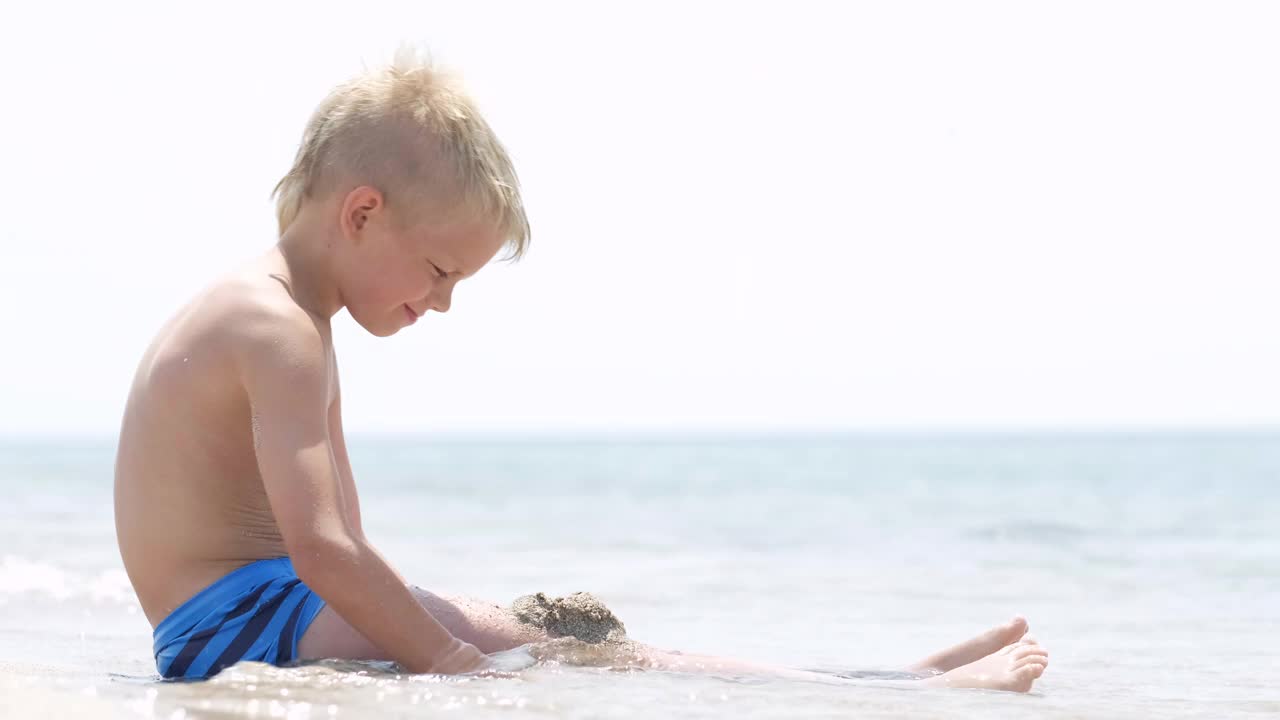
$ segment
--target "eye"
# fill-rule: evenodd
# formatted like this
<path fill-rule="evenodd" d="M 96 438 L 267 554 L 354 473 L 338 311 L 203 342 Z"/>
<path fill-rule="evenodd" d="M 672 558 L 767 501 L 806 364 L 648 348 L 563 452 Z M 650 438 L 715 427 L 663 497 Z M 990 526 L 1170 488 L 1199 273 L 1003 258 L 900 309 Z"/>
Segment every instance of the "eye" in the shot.
<path fill-rule="evenodd" d="M 447 273 L 442 270 L 434 263 L 429 261 L 429 263 L 434 270 L 438 278 L 443 279 L 447 277 Z"/>

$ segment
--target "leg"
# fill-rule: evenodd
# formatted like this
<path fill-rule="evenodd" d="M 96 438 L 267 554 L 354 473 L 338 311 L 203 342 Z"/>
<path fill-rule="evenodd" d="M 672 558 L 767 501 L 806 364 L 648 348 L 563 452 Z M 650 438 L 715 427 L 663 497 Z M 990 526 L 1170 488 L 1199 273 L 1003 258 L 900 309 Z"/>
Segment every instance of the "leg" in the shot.
<path fill-rule="evenodd" d="M 444 598 L 414 586 L 413 591 L 421 604 L 455 636 L 489 654 L 534 643 L 534 654 L 541 659 L 556 659 L 576 664 L 621 666 L 695 673 L 745 675 L 844 685 L 852 681 L 832 675 L 713 656 L 665 651 L 630 641 L 621 647 L 588 646 L 582 642 L 559 646 L 544 632 L 521 623 L 505 608 L 491 603 L 462 598 Z M 931 686 L 988 688 L 1026 692 L 1047 666 L 1047 654 L 1030 636 L 1008 645 L 1026 630 L 1025 620 L 1018 618 L 973 639 L 927 658 L 912 670 L 935 670 L 945 673 L 922 681 Z M 357 660 L 387 660 L 386 655 L 342 619 L 332 608 L 326 605 L 298 643 L 298 660 L 334 658 Z"/>
<path fill-rule="evenodd" d="M 1027 627 L 1025 619 L 1018 617 L 970 640 L 933 655 L 910 669 L 912 673 L 937 671 L 941 675 L 912 681 L 935 687 L 980 688 L 1026 692 L 1047 667 L 1049 654 L 1030 635 L 1024 635 Z M 632 667 L 694 673 L 744 675 L 830 684 L 848 684 L 856 679 L 836 675 L 742 661 L 730 658 L 665 651 L 628 640 L 623 646 L 603 647 L 571 643 L 561 647 L 554 641 L 533 646 L 532 654 L 540 660 L 554 660 L 576 665 L 605 665 L 615 667 Z"/>
<path fill-rule="evenodd" d="M 637 644 L 639 661 L 638 665 L 651 669 L 679 672 L 738 676 L 742 675 L 829 684 L 847 684 L 849 680 L 835 675 L 781 666 L 762 664 L 723 657 L 666 651 Z"/>
<path fill-rule="evenodd" d="M 908 668 L 909 672 L 921 674 L 945 673 L 977 661 L 1016 642 L 1025 635 L 1028 625 L 1024 618 L 1017 616 L 1006 623 L 995 627 L 971 639 L 934 654 Z M 746 662 L 726 658 L 670 652 L 644 647 L 647 666 L 657 669 L 697 672 L 738 672 L 748 674 L 761 674 L 811 680 L 830 677 L 819 673 Z"/>
<path fill-rule="evenodd" d="M 490 603 L 464 598 L 445 598 L 413 586 L 412 591 L 420 603 L 425 608 L 455 636 L 488 654 L 550 639 L 545 633 L 519 622 L 504 608 Z M 386 660 L 390 658 L 350 625 L 331 606 L 325 606 L 298 642 L 298 659 L 305 660 L 333 658 L 356 660 Z"/>
<path fill-rule="evenodd" d="M 491 603 L 463 598 L 445 598 L 413 586 L 412 591 L 421 604 L 455 636 L 486 653 L 494 653 L 532 643 L 545 643 L 553 639 L 544 632 L 516 620 L 507 609 Z M 824 675 L 779 667 L 754 664 L 725 658 L 669 652 L 632 642 L 624 649 L 589 646 L 576 643 L 566 646 L 549 645 L 536 653 L 546 659 L 558 658 L 580 664 L 606 664 L 688 672 L 731 673 L 784 676 L 808 679 L 832 679 Z M 386 654 L 346 622 L 333 608 L 326 606 L 317 616 L 298 644 L 298 659 L 309 660 L 332 658 L 356 660 L 387 660 Z"/>
<path fill-rule="evenodd" d="M 663 650 L 630 640 L 619 643 L 590 644 L 571 638 L 560 638 L 530 646 L 527 651 L 535 660 L 576 666 L 605 667 L 616 669 L 638 669 L 734 676 L 752 676 L 760 678 L 783 679 L 844 685 L 848 680 L 834 675 L 764 664 L 717 656 L 692 654 Z"/>
<path fill-rule="evenodd" d="M 989 655 L 1004 647 L 1016 642 L 1027 632 L 1028 625 L 1025 619 L 1017 615 L 1008 622 L 951 648 L 934 654 L 910 667 L 910 671 L 925 674 L 934 673 L 943 673 L 973 662 Z"/>
<path fill-rule="evenodd" d="M 712 656 L 665 651 L 630 641 L 623 647 L 592 646 L 575 642 L 563 645 L 547 642 L 554 639 L 542 631 L 517 621 L 507 609 L 491 603 L 464 598 L 445 598 L 413 586 L 412 591 L 421 604 L 455 636 L 486 653 L 493 653 L 537 642 L 534 653 L 539 659 L 551 659 L 578 665 L 604 665 L 697 673 L 748 675 L 831 683 L 846 682 L 831 675 Z M 387 655 L 346 622 L 333 608 L 326 606 L 317 616 L 298 644 L 298 659 L 388 660 Z"/>

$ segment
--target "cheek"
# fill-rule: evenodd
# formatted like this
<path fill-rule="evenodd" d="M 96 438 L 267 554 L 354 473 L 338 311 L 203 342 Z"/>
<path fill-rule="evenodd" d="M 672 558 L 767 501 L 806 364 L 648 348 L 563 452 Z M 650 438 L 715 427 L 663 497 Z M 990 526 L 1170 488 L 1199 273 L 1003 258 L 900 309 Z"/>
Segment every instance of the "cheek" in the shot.
<path fill-rule="evenodd" d="M 349 303 L 355 305 L 369 306 L 378 304 L 379 300 L 385 293 L 385 273 L 379 272 L 377 268 L 367 267 L 353 274 L 351 281 Z"/>
<path fill-rule="evenodd" d="M 383 271 L 370 278 L 366 297 L 370 302 L 389 307 L 396 307 L 403 303 L 418 301 L 431 292 L 434 284 L 430 274 L 414 267 L 407 267 L 402 264 L 385 267 Z"/>
<path fill-rule="evenodd" d="M 354 301 L 368 306 L 393 306 L 402 303 L 409 298 L 415 297 L 422 291 L 424 275 L 420 270 L 409 265 L 401 258 L 384 256 L 373 259 L 362 267 L 358 277 L 353 278 Z"/>

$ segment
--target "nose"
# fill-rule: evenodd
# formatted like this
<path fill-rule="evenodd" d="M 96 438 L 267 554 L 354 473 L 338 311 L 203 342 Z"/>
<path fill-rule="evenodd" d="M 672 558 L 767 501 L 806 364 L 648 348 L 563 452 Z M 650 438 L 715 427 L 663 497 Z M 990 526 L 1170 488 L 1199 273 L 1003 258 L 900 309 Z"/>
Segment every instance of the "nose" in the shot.
<path fill-rule="evenodd" d="M 429 297 L 430 308 L 439 313 L 446 313 L 449 309 L 451 305 L 452 285 L 440 288 Z"/>

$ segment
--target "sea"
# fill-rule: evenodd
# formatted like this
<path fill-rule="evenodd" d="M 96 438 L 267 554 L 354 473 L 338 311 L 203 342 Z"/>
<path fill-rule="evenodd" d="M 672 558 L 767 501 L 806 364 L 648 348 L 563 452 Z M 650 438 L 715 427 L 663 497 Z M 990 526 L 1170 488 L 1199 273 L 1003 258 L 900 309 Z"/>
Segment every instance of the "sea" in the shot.
<path fill-rule="evenodd" d="M 386 664 L 324 665 L 282 669 L 244 662 L 205 682 L 162 682 L 154 672 L 150 630 L 127 581 L 115 544 L 112 505 L 113 438 L 8 438 L 0 447 L 0 718 L 758 718 L 1280 718 L 1280 434 L 1272 432 L 1179 432 L 958 433 L 513 437 L 354 436 L 348 440 L 368 537 L 406 578 L 436 593 L 470 595 L 505 604 L 523 593 L 592 591 L 612 608 L 632 638 L 651 645 L 857 677 L 839 683 L 545 663 L 501 677 L 413 676 Z M 1019 613 L 1050 654 L 1050 665 L 1031 693 L 930 689 L 896 679 L 892 672 Z"/>

